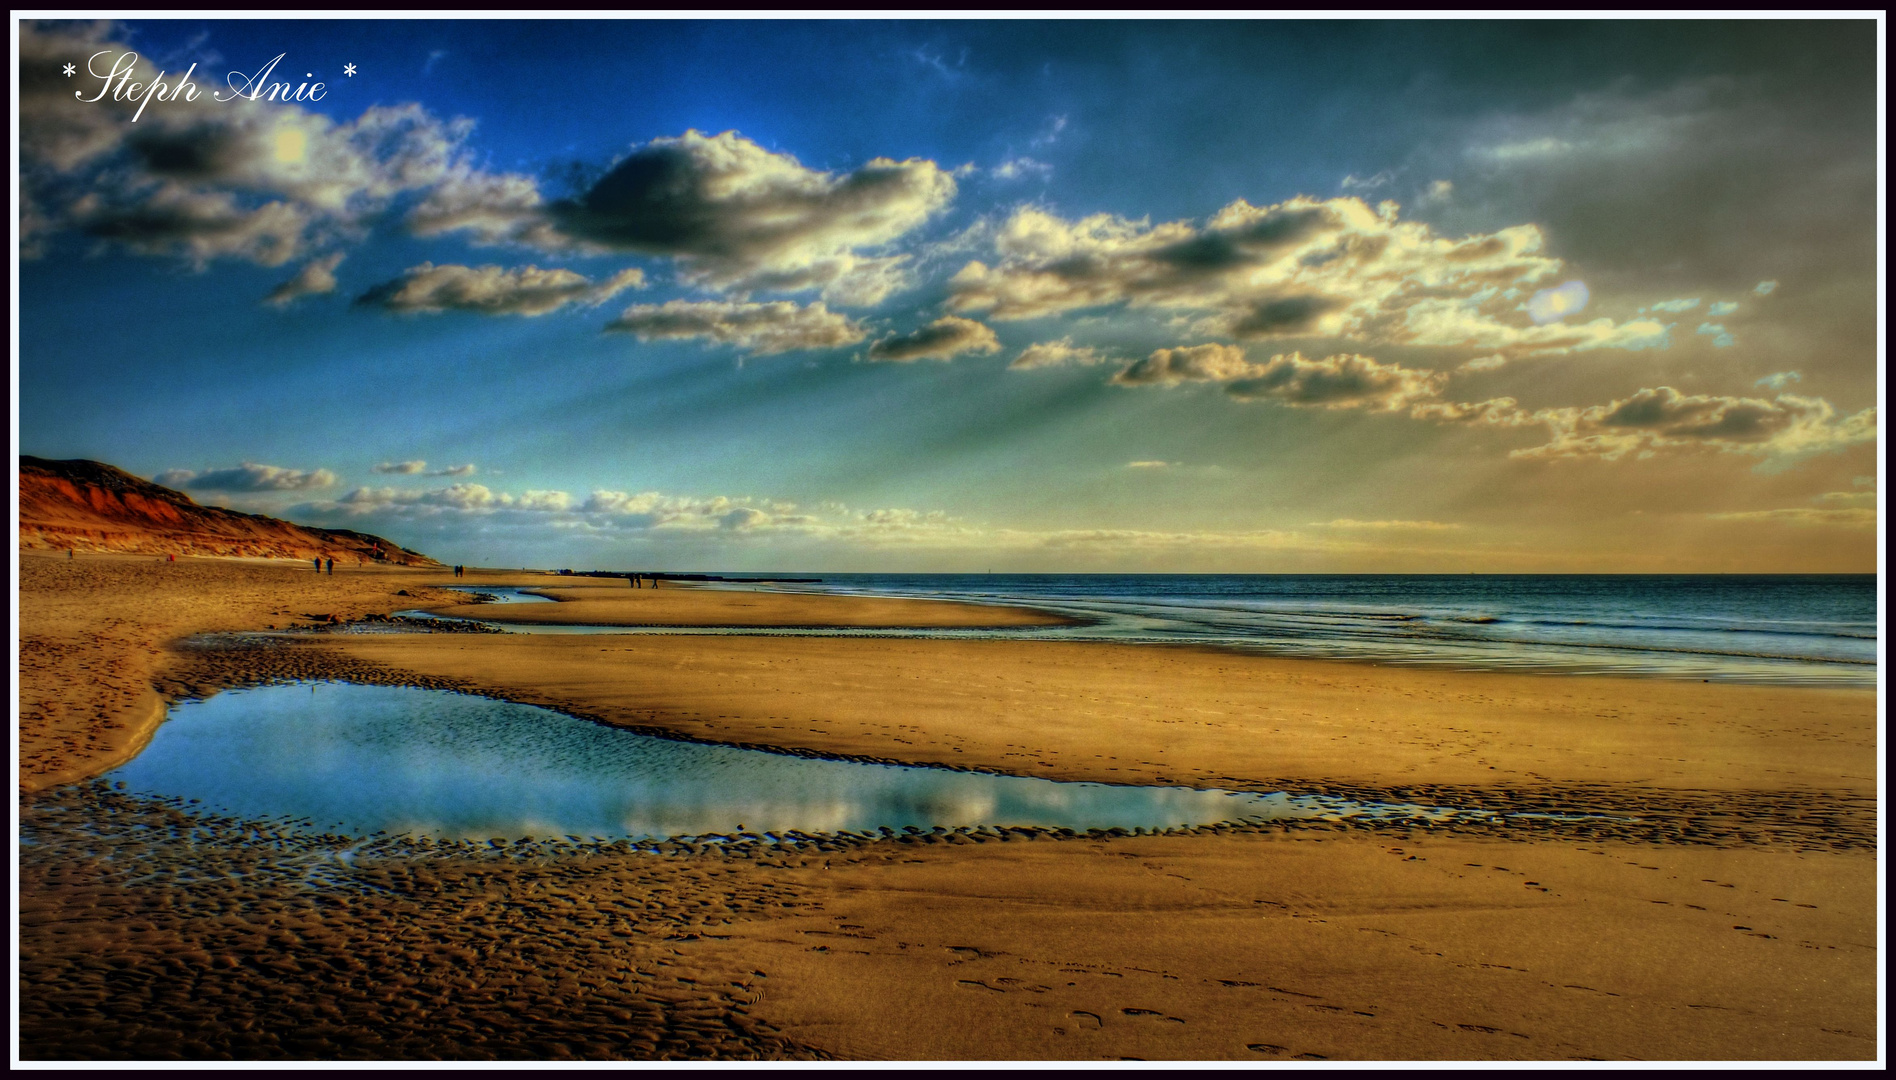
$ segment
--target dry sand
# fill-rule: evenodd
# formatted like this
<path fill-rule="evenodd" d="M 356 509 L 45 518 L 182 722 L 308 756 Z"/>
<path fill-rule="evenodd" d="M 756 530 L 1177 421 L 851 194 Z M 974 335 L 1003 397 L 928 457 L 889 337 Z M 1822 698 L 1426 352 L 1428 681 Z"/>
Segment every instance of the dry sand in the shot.
<path fill-rule="evenodd" d="M 946 835 L 733 854 L 421 855 L 396 849 L 337 862 L 349 840 L 271 839 L 245 823 L 204 822 L 79 784 L 27 800 L 22 868 L 22 1056 L 813 1056 L 935 1058 L 1872 1058 L 1876 1056 L 1875 695 L 1622 680 L 1456 674 L 1158 649 L 1044 643 L 706 637 L 338 636 L 271 650 L 171 651 L 164 644 L 189 631 L 257 629 L 300 613 L 397 611 L 443 573 L 324 579 L 286 568 L 22 558 L 22 787 L 101 771 L 124 755 L 141 698 L 295 673 L 473 688 L 689 737 L 1077 779 L 1210 783 L 1273 779 L 1308 790 L 1428 793 L 1448 803 L 1632 811 L 1639 822 L 1461 830 L 1318 828 L 1055 840 Z"/>

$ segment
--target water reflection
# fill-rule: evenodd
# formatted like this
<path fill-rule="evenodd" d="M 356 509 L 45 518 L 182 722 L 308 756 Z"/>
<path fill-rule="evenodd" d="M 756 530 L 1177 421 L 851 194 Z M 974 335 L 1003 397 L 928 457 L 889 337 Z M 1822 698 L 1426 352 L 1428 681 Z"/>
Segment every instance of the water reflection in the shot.
<path fill-rule="evenodd" d="M 377 831 L 462 839 L 572 836 L 635 839 L 767 831 L 825 832 L 988 825 L 1086 828 L 1162 828 L 1251 818 L 1310 817 L 1415 808 L 1369 808 L 1335 799 L 1080 783 L 805 758 L 636 735 L 545 709 L 441 691 L 331 683 L 310 683 L 227 692 L 175 707 L 143 754 L 110 775 L 138 793 L 201 800 L 206 809 L 250 818 L 307 817 L 316 829 L 361 835 Z"/>

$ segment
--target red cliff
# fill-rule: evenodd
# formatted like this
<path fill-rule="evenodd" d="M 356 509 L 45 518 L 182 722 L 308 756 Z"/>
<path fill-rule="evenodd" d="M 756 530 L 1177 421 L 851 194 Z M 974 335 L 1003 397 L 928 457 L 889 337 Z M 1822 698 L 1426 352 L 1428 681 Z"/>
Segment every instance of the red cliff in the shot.
<path fill-rule="evenodd" d="M 301 526 L 270 517 L 199 505 L 182 493 L 139 478 L 109 465 L 89 460 L 48 460 L 24 455 L 19 459 L 21 548 L 238 557 L 330 558 L 425 566 L 441 565 L 431 558 L 367 533 Z"/>

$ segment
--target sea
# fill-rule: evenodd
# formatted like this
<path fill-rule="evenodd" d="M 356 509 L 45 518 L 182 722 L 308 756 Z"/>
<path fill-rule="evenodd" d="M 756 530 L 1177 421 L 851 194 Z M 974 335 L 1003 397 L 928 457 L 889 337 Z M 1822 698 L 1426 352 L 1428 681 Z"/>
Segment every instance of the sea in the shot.
<path fill-rule="evenodd" d="M 1078 626 L 914 634 L 1197 645 L 1279 655 L 1470 670 L 1656 677 L 1722 682 L 1835 687 L 1876 687 L 1879 672 L 1878 587 L 1876 575 L 1565 575 L 855 574 L 811 573 L 821 581 L 757 586 L 777 590 L 1027 605 L 1080 618 Z"/>

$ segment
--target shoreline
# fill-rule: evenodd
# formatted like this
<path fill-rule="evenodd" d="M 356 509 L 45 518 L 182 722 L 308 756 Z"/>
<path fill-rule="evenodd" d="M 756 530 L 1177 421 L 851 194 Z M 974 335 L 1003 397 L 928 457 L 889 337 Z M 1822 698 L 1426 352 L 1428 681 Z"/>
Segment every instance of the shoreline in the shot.
<path fill-rule="evenodd" d="M 22 558 L 22 822 L 40 841 L 21 850 L 22 1053 L 37 1056 L 455 1058 L 771 1057 L 1296 1059 L 1867 1058 L 1877 1055 L 1874 693 L 1459 673 L 1085 644 L 727 636 L 314 635 L 173 646 L 195 633 L 303 625 L 454 600 L 428 570 L 328 577 L 214 562 L 84 567 Z M 60 720 L 73 764 L 94 760 L 82 737 L 129 707 L 128 684 L 170 701 L 256 680 L 329 678 L 477 691 L 636 729 L 655 715 L 669 736 L 814 754 L 1122 783 L 1221 777 L 1360 793 L 1429 794 L 1531 812 L 1576 801 L 1638 814 L 1620 831 L 1521 818 L 1500 826 L 1332 823 L 1010 838 L 973 831 L 875 839 L 816 836 L 734 852 L 692 840 L 639 850 L 430 848 L 302 834 L 273 840 L 259 825 L 140 802 L 96 779 L 29 793 L 26 745 Z M 1682 733 L 1663 755 L 1641 742 L 1640 716 Z M 1432 748 L 1408 737 L 1443 724 L 1464 730 Z M 1262 717 L 1288 741 L 1251 747 Z M 1469 719 L 1485 708 L 1516 726 L 1491 729 Z M 1542 700 L 1525 720 L 1507 689 Z"/>

